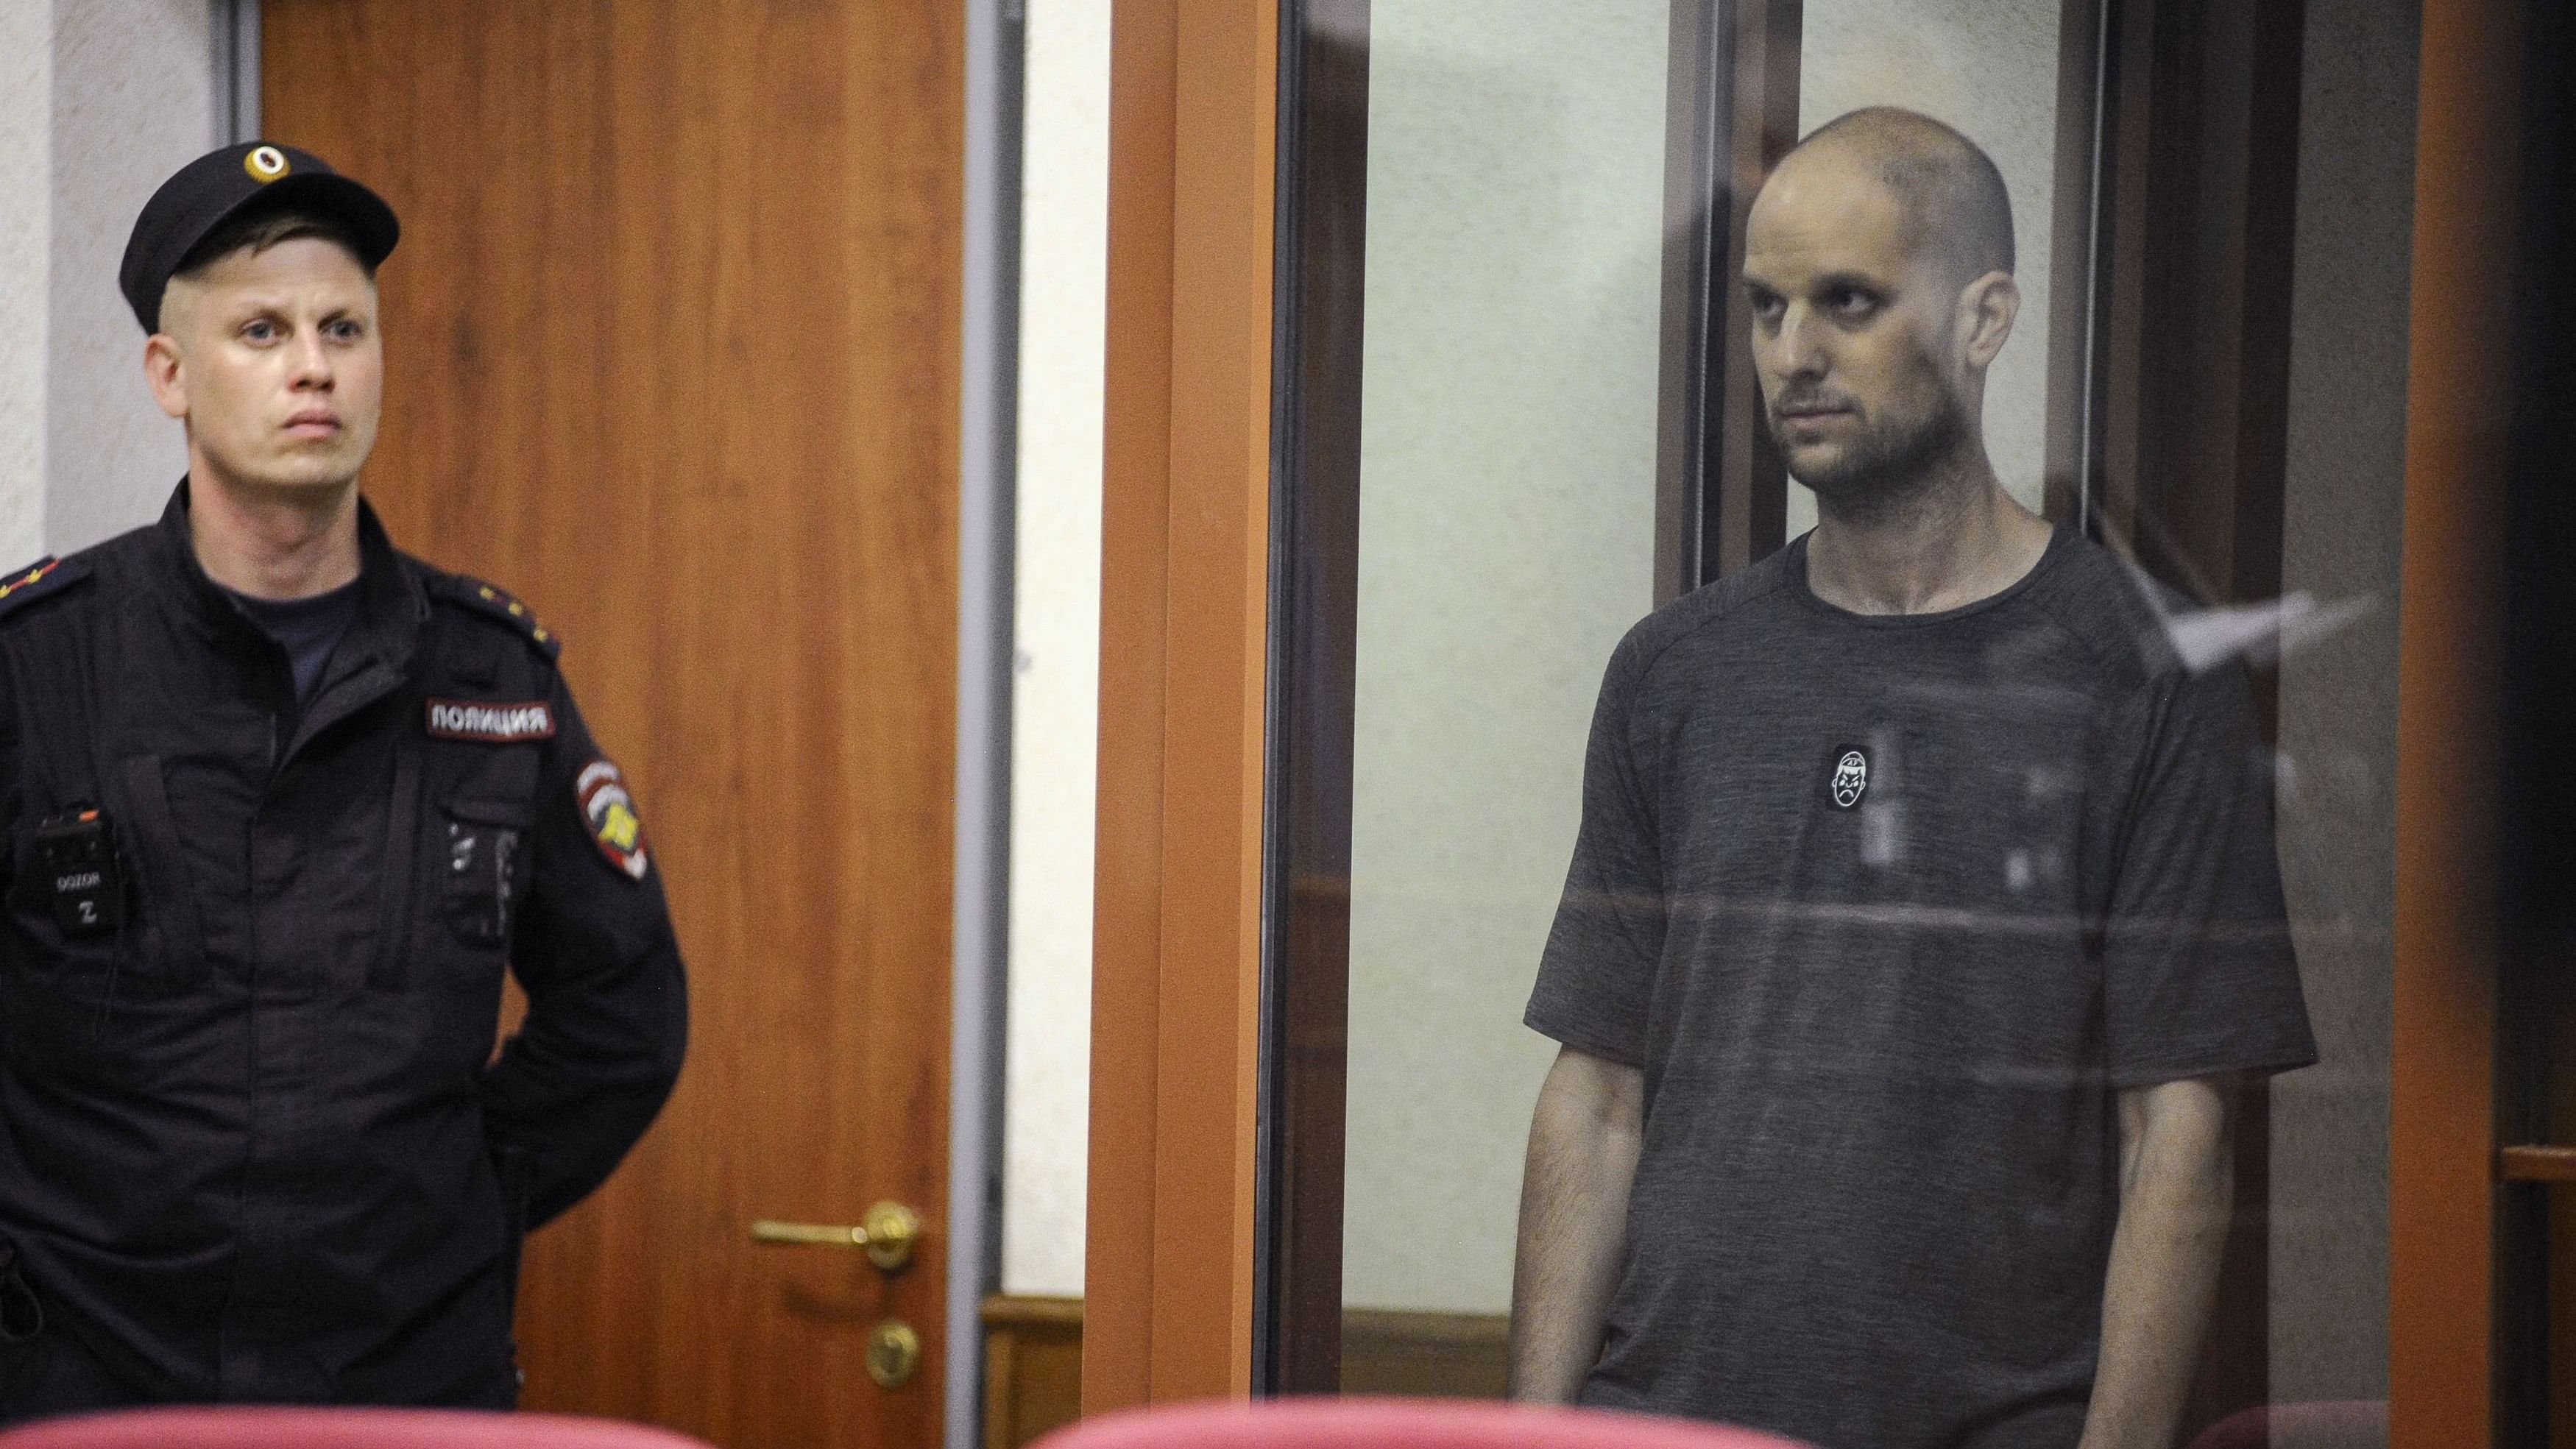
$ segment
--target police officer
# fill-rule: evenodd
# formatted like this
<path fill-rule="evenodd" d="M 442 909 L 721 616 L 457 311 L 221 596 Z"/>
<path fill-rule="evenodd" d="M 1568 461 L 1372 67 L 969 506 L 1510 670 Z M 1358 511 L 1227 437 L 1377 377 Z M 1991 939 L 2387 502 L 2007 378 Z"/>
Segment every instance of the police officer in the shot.
<path fill-rule="evenodd" d="M 162 1400 L 510 1406 L 516 1394 L 510 1323 L 521 1238 L 601 1183 L 657 1113 L 676 1077 L 686 1036 L 683 973 L 653 859 L 621 776 L 590 736 L 556 667 L 557 640 L 504 592 L 397 552 L 357 487 L 376 430 L 383 368 L 373 271 L 397 243 L 397 219 L 376 194 L 294 148 L 258 143 L 219 149 L 178 171 L 142 209 L 121 267 L 155 399 L 185 427 L 190 467 L 158 524 L 0 579 L 0 803 L 10 847 L 0 980 L 0 1419 Z M 531 1004 L 522 1029 L 493 1057 L 504 968 L 516 973 Z"/>

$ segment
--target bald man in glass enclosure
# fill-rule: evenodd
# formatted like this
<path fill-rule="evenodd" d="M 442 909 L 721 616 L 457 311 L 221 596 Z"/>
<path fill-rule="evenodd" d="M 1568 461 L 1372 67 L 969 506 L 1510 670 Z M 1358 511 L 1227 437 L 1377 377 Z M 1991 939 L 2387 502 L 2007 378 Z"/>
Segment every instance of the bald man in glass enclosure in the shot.
<path fill-rule="evenodd" d="M 2231 1207 L 2231 1102 L 2242 1080 L 2314 1061 L 2274 856 L 2269 767 L 2242 667 L 2187 662 L 2164 623 L 2187 606 L 2073 531 L 2053 528 L 2004 491 L 1983 446 L 1983 386 L 2019 309 L 2009 196 L 1992 160 L 1949 126 L 1909 112 L 1873 108 L 1823 126 L 1781 162 L 1749 213 L 1744 276 L 1765 413 L 1791 473 L 1817 493 L 1818 527 L 1767 560 L 1655 612 L 1612 655 L 1592 729 L 1575 859 L 1525 1019 L 1563 1046 L 1534 1111 L 1521 1212 L 1511 1351 L 1514 1395 L 1690 1415 L 1769 1428 L 1830 1448 L 2171 1445 L 2207 1318 Z"/>

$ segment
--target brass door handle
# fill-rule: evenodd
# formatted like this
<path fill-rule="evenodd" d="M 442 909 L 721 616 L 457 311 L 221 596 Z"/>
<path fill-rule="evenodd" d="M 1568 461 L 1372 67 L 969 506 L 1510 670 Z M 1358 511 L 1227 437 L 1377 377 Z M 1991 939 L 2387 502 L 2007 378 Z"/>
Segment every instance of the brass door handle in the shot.
<path fill-rule="evenodd" d="M 923 1226 L 916 1212 L 901 1204 L 885 1200 L 870 1207 L 858 1226 L 808 1224 L 769 1219 L 758 1220 L 749 1225 L 752 1239 L 766 1245 L 820 1245 L 863 1248 L 875 1266 L 891 1272 L 909 1265 Z"/>

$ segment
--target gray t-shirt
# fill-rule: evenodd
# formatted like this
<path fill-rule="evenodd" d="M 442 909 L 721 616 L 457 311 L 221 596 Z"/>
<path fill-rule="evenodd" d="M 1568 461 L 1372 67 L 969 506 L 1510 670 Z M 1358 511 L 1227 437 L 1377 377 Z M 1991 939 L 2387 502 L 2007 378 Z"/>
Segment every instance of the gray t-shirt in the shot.
<path fill-rule="evenodd" d="M 2094 1375 L 2104 1270 L 2117 1209 L 2117 1090 L 2227 1070 L 2285 1070 L 2314 1060 L 2274 856 L 2269 764 L 2241 668 L 2187 669 L 2163 623 L 2179 605 L 2097 546 L 2061 529 L 2032 573 L 1999 595 L 1942 615 L 1857 616 L 1823 603 L 1806 587 L 1805 540 L 1654 613 L 1613 654 L 1592 727 L 1576 856 L 1525 1020 L 1568 1046 L 1644 1069 L 1644 1144 L 1629 1206 L 1629 1244 L 1586 1402 L 1755 1425 L 1834 1449 L 2074 1446 Z"/>

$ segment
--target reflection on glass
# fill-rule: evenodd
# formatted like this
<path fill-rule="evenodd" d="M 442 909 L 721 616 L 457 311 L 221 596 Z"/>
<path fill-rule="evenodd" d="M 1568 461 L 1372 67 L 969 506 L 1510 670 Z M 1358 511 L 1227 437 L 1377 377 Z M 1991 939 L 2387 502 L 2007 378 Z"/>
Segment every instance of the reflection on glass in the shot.
<path fill-rule="evenodd" d="M 1755 367 L 1793 482 L 1788 549 L 1653 615 L 1657 438 L 1670 0 L 1475 8 L 1386 0 L 1371 7 L 1342 1270 L 1345 1389 L 1499 1393 L 1523 1189 L 1563 1262 L 1520 1246 L 1524 1391 L 1771 1425 L 1832 1445 L 2074 1443 L 2090 1422 L 2186 1435 L 2247 1406 L 2286 1401 L 2369 1433 L 2385 1391 L 2390 802 L 2407 240 L 2408 75 L 2380 63 L 2414 21 L 2394 0 L 2316 12 L 2290 60 L 2216 24 L 2173 62 L 2150 16 L 2030 0 L 1803 0 L 1794 93 L 1799 135 L 1871 106 L 1938 119 L 1858 127 L 1847 163 L 1742 241 Z M 2112 141 L 2061 122 L 2093 113 L 2097 39 L 2132 66 Z M 2046 486 L 2052 448 L 2087 450 L 2090 514 Z M 2295 235 L 2254 191 L 2276 163 L 2298 173 Z M 1543 1082 L 1573 1152 L 1528 1157 Z M 2295 145 L 2244 124 L 2285 93 L 2302 119 Z M 1532 1314 L 1556 1273 L 1596 1301 Z M 2010 218 L 1959 180 L 1989 158 Z"/>
<path fill-rule="evenodd" d="M 1991 159 L 1953 129 L 1911 111 L 1872 107 L 1822 126 L 1773 171 L 1750 210 L 1744 266 L 1765 415 L 1790 471 L 1818 495 L 1816 530 L 1732 578 L 1656 612 L 1613 654 L 1589 745 L 1581 835 L 1527 1020 L 1569 1049 L 1541 1094 L 1527 1160 L 1513 1372 L 1533 1395 L 1747 1424 L 1830 1445 L 2169 1443 L 2180 1426 L 2233 1208 L 2232 1103 L 2243 1079 L 2314 1062 L 2275 861 L 2269 771 L 2241 661 L 2184 655 L 2167 624 L 2184 606 L 2097 545 L 2050 526 L 2001 488 L 1983 442 L 1984 390 L 2017 316 L 2009 194 Z"/>

